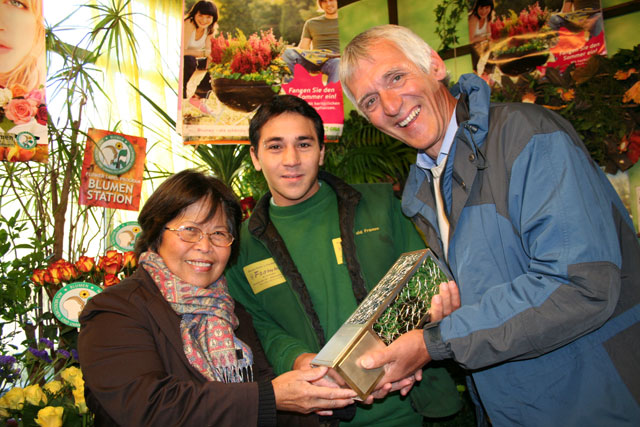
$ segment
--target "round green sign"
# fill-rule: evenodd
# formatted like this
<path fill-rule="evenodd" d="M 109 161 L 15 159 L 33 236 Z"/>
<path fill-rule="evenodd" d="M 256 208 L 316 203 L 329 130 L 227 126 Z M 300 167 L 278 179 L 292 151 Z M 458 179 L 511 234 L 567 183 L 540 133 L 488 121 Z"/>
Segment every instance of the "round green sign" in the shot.
<path fill-rule="evenodd" d="M 24 131 L 17 134 L 16 139 L 18 146 L 25 149 L 31 149 L 35 147 L 37 143 L 35 135 L 29 132 Z"/>
<path fill-rule="evenodd" d="M 87 282 L 74 282 L 63 287 L 55 294 L 52 303 L 52 310 L 57 319 L 68 326 L 75 327 L 81 327 L 78 319 L 81 312 L 90 298 L 102 291 L 100 287 L 94 284 Z"/>
<path fill-rule="evenodd" d="M 140 225 L 135 220 L 130 222 L 125 222 L 114 229 L 110 236 L 112 245 L 123 252 L 133 251 L 134 249 L 136 240 L 141 230 Z"/>
<path fill-rule="evenodd" d="M 133 145 L 125 138 L 119 135 L 108 135 L 98 141 L 94 150 L 94 160 L 99 167 L 104 171 L 113 175 L 120 175 L 131 169 L 135 162 L 136 155 Z"/>

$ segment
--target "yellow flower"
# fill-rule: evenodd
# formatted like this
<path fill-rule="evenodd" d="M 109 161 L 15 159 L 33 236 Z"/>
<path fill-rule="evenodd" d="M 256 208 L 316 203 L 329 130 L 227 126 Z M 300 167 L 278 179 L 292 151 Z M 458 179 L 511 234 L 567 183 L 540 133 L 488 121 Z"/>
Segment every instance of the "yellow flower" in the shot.
<path fill-rule="evenodd" d="M 80 369 L 74 366 L 70 366 L 72 367 L 67 368 L 60 373 L 61 376 L 64 381 L 70 384 L 75 385 L 74 383 L 78 380 L 76 378 L 82 379 L 82 373 Z"/>
<path fill-rule="evenodd" d="M 0 408 L 0 418 L 8 418 L 10 416 L 9 412 L 5 409 Z"/>
<path fill-rule="evenodd" d="M 629 103 L 627 102 L 633 101 L 636 103 L 640 103 L 640 81 L 637 81 L 629 90 L 628 89 L 624 95 L 623 100 L 624 103 Z"/>
<path fill-rule="evenodd" d="M 24 405 L 24 393 L 23 388 L 19 387 L 15 387 L 7 392 L 0 400 L 0 407 L 13 410 L 22 410 Z"/>
<path fill-rule="evenodd" d="M 73 388 L 72 393 L 74 398 L 75 404 L 78 409 L 80 414 L 84 414 L 87 413 L 88 409 L 85 401 L 84 392 L 84 387 L 82 386 L 83 387 Z"/>
<path fill-rule="evenodd" d="M 34 421 L 41 427 L 62 427 L 62 419 L 64 408 L 62 407 L 56 407 L 48 406 L 38 411 L 37 416 Z"/>
<path fill-rule="evenodd" d="M 48 401 L 46 396 L 41 388 L 37 383 L 33 385 L 27 386 L 24 390 L 24 396 L 27 402 L 35 406 L 39 406 L 42 403 L 46 405 Z"/>
<path fill-rule="evenodd" d="M 59 381 L 55 380 L 49 382 L 45 384 L 43 388 L 47 392 L 51 395 L 54 396 L 59 393 L 63 386 L 61 382 Z"/>

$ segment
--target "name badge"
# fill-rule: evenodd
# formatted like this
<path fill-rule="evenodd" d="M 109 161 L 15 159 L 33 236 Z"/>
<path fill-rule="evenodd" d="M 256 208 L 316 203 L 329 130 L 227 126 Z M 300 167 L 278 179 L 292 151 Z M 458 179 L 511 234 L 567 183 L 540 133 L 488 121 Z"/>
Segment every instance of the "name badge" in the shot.
<path fill-rule="evenodd" d="M 257 294 L 271 287 L 281 284 L 285 282 L 285 278 L 279 269 L 273 258 L 269 258 L 258 262 L 247 265 L 243 269 L 245 275 L 254 293 Z"/>
<path fill-rule="evenodd" d="M 332 239 L 332 242 L 336 258 L 337 264 L 339 265 L 343 264 L 343 255 L 341 243 L 341 238 L 334 238 L 336 239 Z"/>

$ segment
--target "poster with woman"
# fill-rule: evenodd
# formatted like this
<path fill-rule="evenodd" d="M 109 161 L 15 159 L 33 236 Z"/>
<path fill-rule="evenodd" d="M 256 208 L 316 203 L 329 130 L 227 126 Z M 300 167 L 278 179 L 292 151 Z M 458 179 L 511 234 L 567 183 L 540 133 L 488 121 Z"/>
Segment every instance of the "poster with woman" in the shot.
<path fill-rule="evenodd" d="M 472 45 L 472 58 L 474 70 L 487 81 L 500 82 L 503 76 L 515 77 L 527 73 L 537 73 L 542 76 L 548 67 L 558 68 L 561 72 L 573 63 L 577 67 L 585 65 L 590 57 L 597 54 L 606 55 L 602 10 L 599 0 L 521 0 L 511 1 L 489 0 L 471 0 L 469 11 L 469 40 Z"/>
<path fill-rule="evenodd" d="M 343 118 L 342 92 L 337 76 L 339 49 L 336 0 L 284 0 L 276 2 L 229 0 L 183 0 L 184 19 L 183 24 L 178 127 L 185 144 L 246 142 L 248 138 L 248 124 L 256 109 L 276 94 L 293 94 L 304 98 L 318 110 L 324 120 L 327 139 L 337 139 L 342 130 Z M 307 23 L 310 21 L 329 21 L 330 27 Z M 331 48 L 325 48 L 325 40 L 330 40 Z"/>
<path fill-rule="evenodd" d="M 45 31 L 42 13 L 42 0 L 0 1 L 0 161 L 30 161 L 47 162 L 48 156 L 47 121 L 47 112 L 45 98 L 46 68 L 45 47 Z"/>

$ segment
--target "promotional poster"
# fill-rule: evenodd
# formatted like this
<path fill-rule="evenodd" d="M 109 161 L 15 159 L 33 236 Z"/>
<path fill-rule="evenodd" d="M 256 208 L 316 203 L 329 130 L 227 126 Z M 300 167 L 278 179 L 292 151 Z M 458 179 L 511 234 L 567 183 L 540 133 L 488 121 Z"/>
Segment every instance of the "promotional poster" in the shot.
<path fill-rule="evenodd" d="M 138 211 L 139 206 L 146 151 L 146 138 L 89 128 L 88 137 L 82 169 L 79 201 L 81 205 L 105 207 L 115 209 Z"/>
<path fill-rule="evenodd" d="M 46 70 L 45 41 L 45 31 L 42 13 L 42 0 L 32 0 L 25 2 L 10 2 L 3 10 L 0 38 L 0 160 L 16 162 L 36 161 L 44 163 L 48 162 L 47 111 L 45 96 Z"/>
<path fill-rule="evenodd" d="M 324 121 L 327 140 L 337 140 L 341 133 L 344 119 L 342 93 L 338 76 L 339 54 L 338 13 L 337 1 L 293 0 L 270 2 L 227 0 L 183 0 L 184 13 L 177 130 L 183 135 L 184 144 L 247 142 L 249 121 L 259 106 L 277 94 L 291 94 L 303 98 L 318 110 Z"/>
<path fill-rule="evenodd" d="M 512 1 L 476 0 L 470 2 L 469 15 L 469 42 L 473 45 L 472 54 L 473 67 L 477 74 L 490 82 L 500 82 L 503 76 L 515 77 L 527 73 L 537 73 L 543 76 L 548 67 L 556 68 L 562 72 L 572 63 L 577 67 L 584 66 L 592 55 L 606 55 L 602 10 L 599 0 L 564 0 Z"/>

